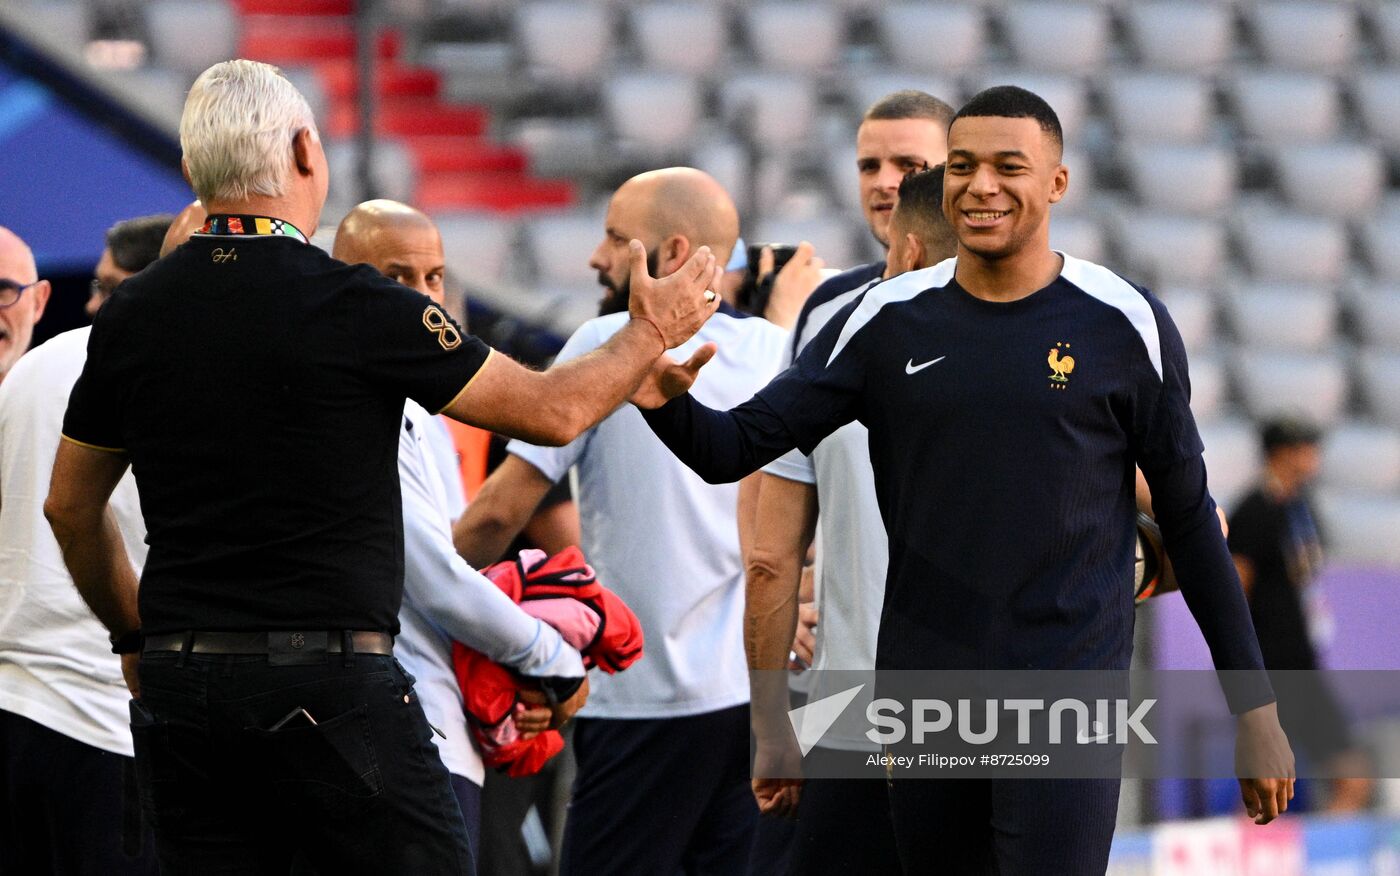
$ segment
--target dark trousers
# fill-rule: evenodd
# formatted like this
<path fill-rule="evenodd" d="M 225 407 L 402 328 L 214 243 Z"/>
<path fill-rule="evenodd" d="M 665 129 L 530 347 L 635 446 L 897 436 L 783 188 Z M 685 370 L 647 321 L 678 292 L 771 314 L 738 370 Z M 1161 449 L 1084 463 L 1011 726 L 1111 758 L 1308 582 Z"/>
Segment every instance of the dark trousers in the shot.
<path fill-rule="evenodd" d="M 745 705 L 699 715 L 664 719 L 581 719 L 576 722 L 574 744 L 578 770 L 565 830 L 562 873 L 572 876 L 607 876 L 611 874 L 734 874 L 746 871 L 758 812 L 749 783 L 749 708 Z"/>
<path fill-rule="evenodd" d="M 142 832 L 138 818 L 124 832 L 124 815 L 137 816 L 137 811 L 124 808 L 124 777 L 131 773 L 131 759 L 85 744 L 18 715 L 0 710 L 0 813 L 0 874 L 54 874 L 58 876 L 152 876 L 156 872 L 154 848 L 148 832 Z M 135 857 L 124 852 L 124 833 L 129 834 Z"/>
<path fill-rule="evenodd" d="M 906 779 L 890 783 L 890 802 L 898 851 L 905 873 L 996 874 L 1003 876 L 1038 874 L 1101 876 L 1106 869 L 1115 824 L 1120 784 L 1118 779 Z"/>
<path fill-rule="evenodd" d="M 797 818 L 797 832 L 791 872 L 794 876 L 805 876 L 859 874 L 895 874 L 901 870 L 895 842 L 887 782 L 880 779 L 807 779 L 802 787 Z"/>
<path fill-rule="evenodd" d="M 480 855 L 482 787 L 462 776 L 450 774 L 451 786 L 467 831 L 473 858 L 480 872 L 479 853 Z"/>
<path fill-rule="evenodd" d="M 390 655 L 326 655 L 319 661 L 272 666 L 265 657 L 159 653 L 143 654 L 140 670 L 142 698 L 132 703 L 132 727 L 143 808 L 154 829 L 162 874 L 286 873 L 296 859 L 323 873 L 474 874 L 469 841 L 459 808 L 409 677 Z"/>

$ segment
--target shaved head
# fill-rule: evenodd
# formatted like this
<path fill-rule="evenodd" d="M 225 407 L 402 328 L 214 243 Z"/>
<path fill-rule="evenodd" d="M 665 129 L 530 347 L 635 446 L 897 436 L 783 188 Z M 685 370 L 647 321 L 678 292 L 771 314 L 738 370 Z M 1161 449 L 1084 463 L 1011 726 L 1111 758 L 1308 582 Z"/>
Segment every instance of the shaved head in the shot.
<path fill-rule="evenodd" d="M 195 200 L 178 213 L 167 231 L 160 249 L 160 256 L 163 257 L 176 248 L 186 242 L 193 233 L 203 226 L 207 219 L 207 214 L 200 200 Z"/>
<path fill-rule="evenodd" d="M 397 201 L 378 199 L 361 203 L 352 209 L 339 225 L 332 250 L 333 257 L 347 263 L 367 263 L 387 277 L 425 294 L 441 305 L 444 299 L 445 258 L 440 233 L 430 218 L 419 210 Z"/>
<path fill-rule="evenodd" d="M 34 326 L 42 316 L 50 293 L 49 281 L 38 279 L 36 263 L 31 249 L 20 237 L 5 227 L 0 226 L 0 284 L 4 284 L 7 298 L 14 302 L 0 309 L 0 380 L 4 377 L 17 360 L 30 347 Z"/>
<path fill-rule="evenodd" d="M 732 198 L 712 176 L 693 168 L 677 167 L 645 172 L 626 181 L 613 195 L 606 214 L 604 239 L 589 261 L 606 291 L 599 309 L 603 314 L 627 309 L 630 272 L 628 241 L 639 239 L 647 251 L 649 271 L 656 277 L 672 273 L 701 246 L 708 246 L 721 264 L 727 262 L 738 238 L 739 218 Z"/>

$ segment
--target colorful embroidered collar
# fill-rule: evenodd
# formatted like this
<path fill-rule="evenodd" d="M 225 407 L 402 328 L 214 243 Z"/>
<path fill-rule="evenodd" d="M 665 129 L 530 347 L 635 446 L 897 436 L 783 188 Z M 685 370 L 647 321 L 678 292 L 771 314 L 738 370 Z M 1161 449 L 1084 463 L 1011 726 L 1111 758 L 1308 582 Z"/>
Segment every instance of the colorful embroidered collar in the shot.
<path fill-rule="evenodd" d="M 280 219 L 259 216 L 243 215 L 210 215 L 203 226 L 195 233 L 206 235 L 243 235 L 286 236 L 295 238 L 304 243 L 309 242 L 306 236 L 292 224 Z"/>

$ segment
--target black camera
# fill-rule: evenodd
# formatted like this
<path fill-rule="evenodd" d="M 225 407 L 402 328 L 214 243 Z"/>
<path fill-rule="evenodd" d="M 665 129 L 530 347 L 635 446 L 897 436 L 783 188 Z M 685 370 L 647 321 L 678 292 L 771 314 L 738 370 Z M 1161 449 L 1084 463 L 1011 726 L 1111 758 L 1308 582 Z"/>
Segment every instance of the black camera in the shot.
<path fill-rule="evenodd" d="M 793 245 L 774 243 L 761 243 L 747 246 L 747 267 L 743 281 L 737 292 L 736 299 L 739 310 L 762 317 L 768 305 L 776 275 L 791 259 L 795 255 L 797 247 Z M 771 272 L 761 277 L 757 275 L 763 248 L 771 248 L 773 255 L 773 267 Z"/>

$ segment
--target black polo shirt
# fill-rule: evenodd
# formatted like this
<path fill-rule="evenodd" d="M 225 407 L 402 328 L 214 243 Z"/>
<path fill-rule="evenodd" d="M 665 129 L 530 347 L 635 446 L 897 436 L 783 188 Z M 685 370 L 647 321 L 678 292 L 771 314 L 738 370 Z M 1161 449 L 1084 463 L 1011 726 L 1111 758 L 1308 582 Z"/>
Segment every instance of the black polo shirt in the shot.
<path fill-rule="evenodd" d="M 148 634 L 183 630 L 350 629 L 396 631 L 403 576 L 403 542 L 397 452 L 405 396 L 436 412 L 449 405 L 486 363 L 491 348 L 461 330 L 428 298 L 380 276 L 368 266 L 347 266 L 296 237 L 200 235 L 123 284 L 101 310 L 91 335 L 86 366 L 70 397 L 63 435 L 74 442 L 128 453 L 139 491 L 150 547 L 138 597 L 143 628 Z"/>

